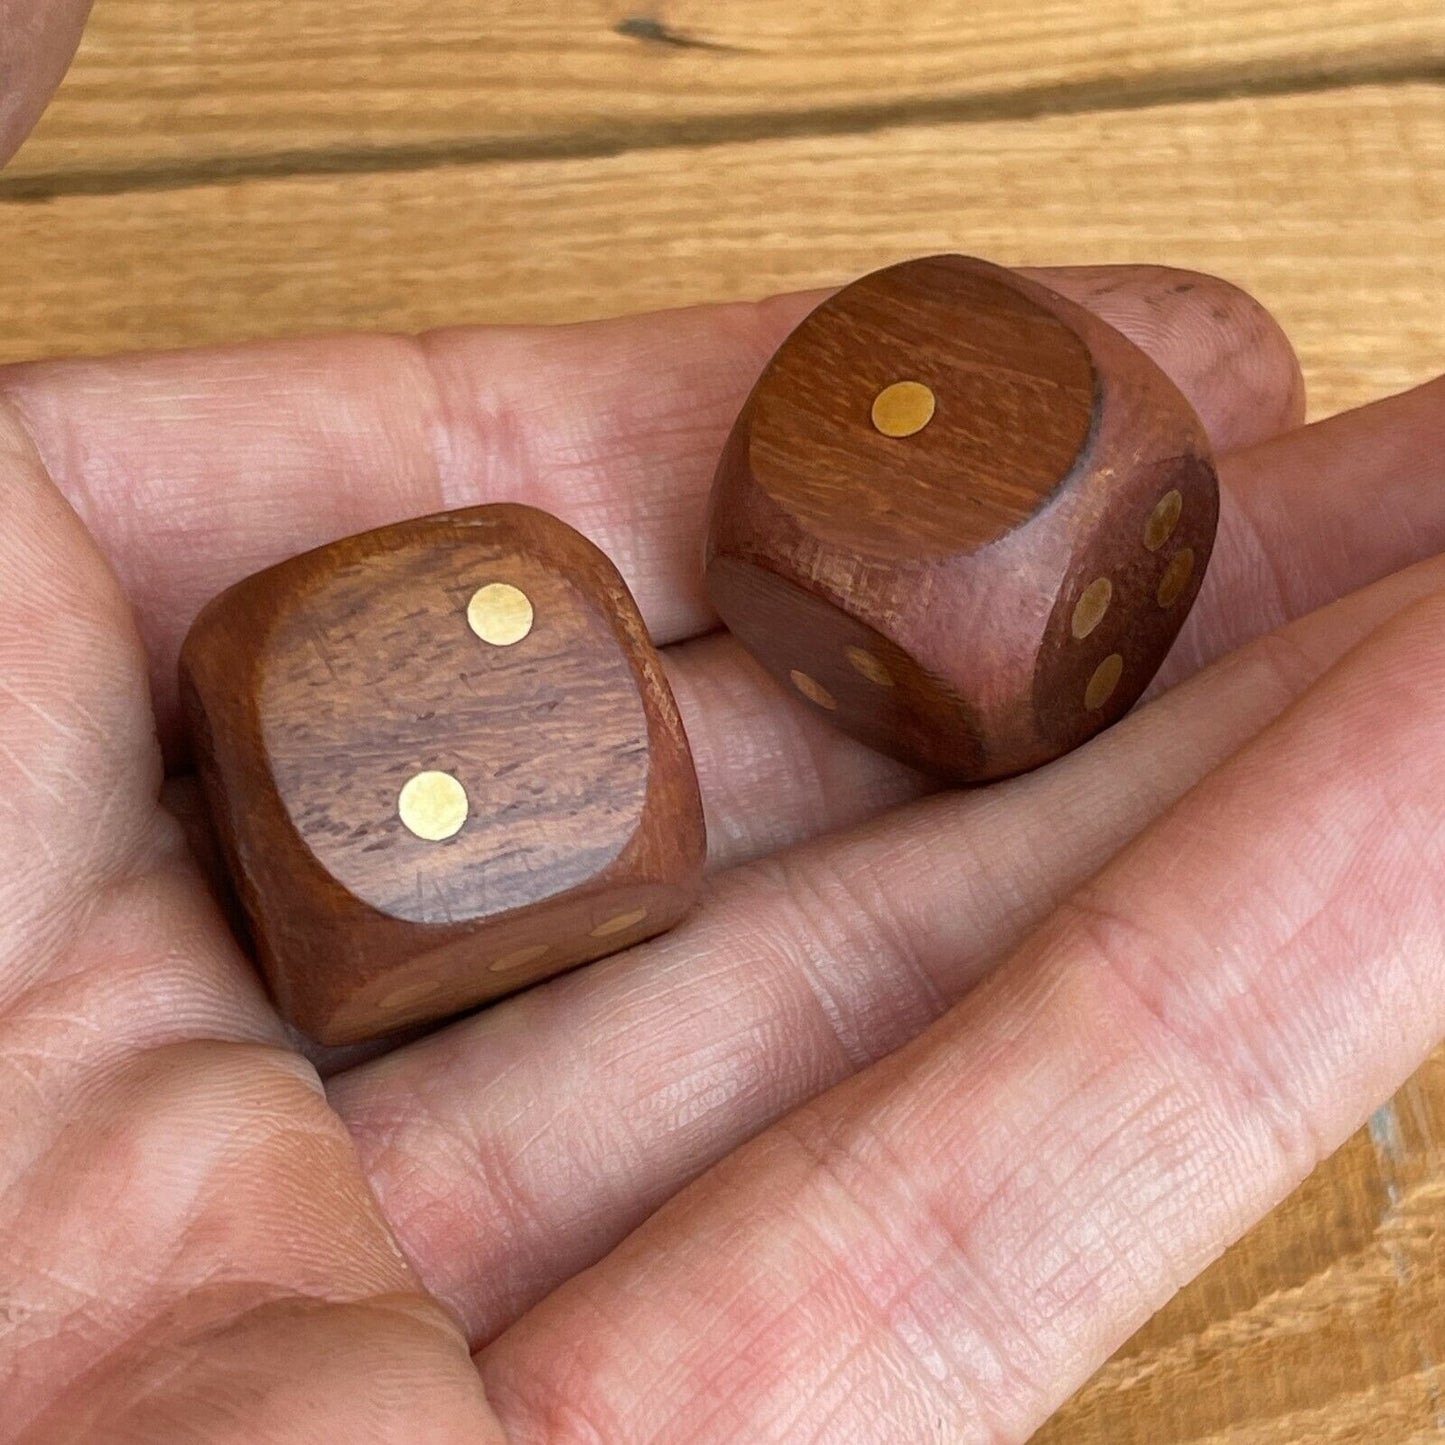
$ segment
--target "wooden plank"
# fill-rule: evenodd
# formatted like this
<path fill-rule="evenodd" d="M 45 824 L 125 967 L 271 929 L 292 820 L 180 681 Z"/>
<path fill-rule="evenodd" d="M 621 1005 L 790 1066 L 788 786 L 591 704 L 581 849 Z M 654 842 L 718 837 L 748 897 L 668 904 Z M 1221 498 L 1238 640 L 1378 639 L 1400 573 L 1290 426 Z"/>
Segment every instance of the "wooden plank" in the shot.
<path fill-rule="evenodd" d="M 351 327 L 410 329 L 461 322 L 558 321 L 706 300 L 730 299 L 831 282 L 906 254 L 960 248 L 1014 263 L 1153 260 L 1217 271 L 1248 285 L 1275 308 L 1302 349 L 1318 414 L 1404 387 L 1439 370 L 1444 329 L 1445 91 L 1417 84 L 1016 121 L 890 129 L 868 134 L 626 153 L 607 159 L 450 166 L 409 173 L 291 178 L 1 205 L 0 359 L 196 343 Z"/>
<path fill-rule="evenodd" d="M 61 97 L 9 174 L 96 185 L 134 170 L 193 177 L 224 164 L 237 170 L 326 169 L 354 162 L 409 165 L 420 159 L 494 159 L 517 146 L 583 152 L 685 139 L 720 141 L 753 137 L 791 125 L 827 130 L 910 119 L 970 118 L 1227 93 L 1253 82 L 1399 78 L 1445 58 L 1445 8 L 1433 0 L 1294 0 L 1284 7 L 1245 0 L 909 0 L 794 0 L 671 0 L 662 6 L 636 0 L 288 0 L 98 0 L 86 41 Z"/>

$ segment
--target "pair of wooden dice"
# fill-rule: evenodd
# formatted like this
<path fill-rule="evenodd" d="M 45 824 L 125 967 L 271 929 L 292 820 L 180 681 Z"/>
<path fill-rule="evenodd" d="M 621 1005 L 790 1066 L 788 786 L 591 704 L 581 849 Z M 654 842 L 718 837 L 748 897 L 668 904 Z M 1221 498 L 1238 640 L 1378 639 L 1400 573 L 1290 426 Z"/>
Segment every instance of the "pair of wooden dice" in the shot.
<path fill-rule="evenodd" d="M 182 652 L 182 688 L 205 794 L 263 969 L 282 1012 L 322 1042 L 350 1042 L 456 1013 L 671 928 L 695 902 L 706 852 L 702 804 L 685 735 L 659 659 L 620 575 L 598 549 L 558 520 L 525 506 L 492 505 L 405 522 L 312 551 L 234 586 L 201 613 Z M 774 357 L 746 404 L 721 456 L 708 525 L 707 586 L 724 622 L 782 685 L 853 736 L 955 782 L 1002 778 L 1067 752 L 1122 715 L 1143 691 L 1173 641 L 1199 587 L 1215 533 L 1218 489 L 1202 425 L 1170 380 L 1129 341 L 1081 308 L 1014 274 L 979 261 L 943 256 L 892 267 L 849 286 L 809 316 Z"/>

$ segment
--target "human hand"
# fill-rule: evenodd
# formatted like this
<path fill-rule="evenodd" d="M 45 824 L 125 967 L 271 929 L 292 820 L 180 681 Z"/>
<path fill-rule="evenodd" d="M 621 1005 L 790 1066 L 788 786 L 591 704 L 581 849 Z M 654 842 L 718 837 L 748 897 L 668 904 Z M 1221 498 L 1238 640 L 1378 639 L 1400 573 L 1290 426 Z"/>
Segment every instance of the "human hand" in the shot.
<path fill-rule="evenodd" d="M 924 781 L 815 723 L 712 627 L 696 574 L 704 494 L 723 435 L 756 371 L 807 304 L 796 299 L 554 331 L 470 331 L 19 367 L 0 372 L 0 1061 L 8 1085 L 0 1199 L 0 1441 L 1022 1439 L 1165 1297 L 1287 1190 L 1411 1070 L 1442 1032 L 1442 828 L 1432 795 L 1445 765 L 1445 561 L 1444 422 L 1442 383 L 1303 431 L 1293 357 L 1260 310 L 1220 282 L 1140 267 L 1046 277 L 1129 332 L 1180 381 L 1225 453 L 1223 526 L 1208 584 L 1153 701 L 1071 758 L 996 788 L 924 797 Z M 697 755 L 714 842 L 714 878 L 699 917 L 673 934 L 320 1080 L 275 1018 L 159 794 L 157 727 L 180 774 L 173 675 L 177 642 L 202 601 L 238 576 L 328 538 L 431 509 L 506 497 L 540 504 L 582 527 L 619 561 L 661 642 Z"/>

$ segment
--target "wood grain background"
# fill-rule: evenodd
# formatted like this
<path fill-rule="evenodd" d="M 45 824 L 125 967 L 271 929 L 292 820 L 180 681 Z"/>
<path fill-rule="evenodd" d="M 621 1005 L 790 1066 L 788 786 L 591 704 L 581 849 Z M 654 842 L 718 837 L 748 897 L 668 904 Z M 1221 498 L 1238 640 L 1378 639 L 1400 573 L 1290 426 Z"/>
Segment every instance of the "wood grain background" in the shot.
<path fill-rule="evenodd" d="M 1301 348 L 1316 416 L 1392 391 L 1440 371 L 1445 341 L 1445 10 L 1441 0 L 908 0 L 294 0 L 99 0 L 80 59 L 41 129 L 0 179 L 0 360 L 360 327 L 413 328 L 466 321 L 564 320 L 825 283 L 919 251 L 954 247 L 1013 263 L 1147 259 L 1216 270 L 1250 287 L 1275 309 Z M 1445 1440 L 1445 1056 L 1441 1056 L 1293 1197 L 1145 1328 L 1038 1437 L 1052 1445 L 1287 1444 Z"/>

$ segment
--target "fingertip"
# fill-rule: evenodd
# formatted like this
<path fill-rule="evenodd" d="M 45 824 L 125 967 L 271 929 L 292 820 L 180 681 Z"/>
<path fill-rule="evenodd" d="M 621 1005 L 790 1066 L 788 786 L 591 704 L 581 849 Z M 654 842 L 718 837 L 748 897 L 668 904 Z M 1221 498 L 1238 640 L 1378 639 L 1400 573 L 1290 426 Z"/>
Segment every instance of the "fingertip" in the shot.
<path fill-rule="evenodd" d="M 1265 305 L 1235 283 L 1204 273 L 1165 266 L 1130 265 L 1062 268 L 1029 272 L 1035 279 L 1086 307 L 1130 337 L 1169 374 L 1199 413 L 1219 453 L 1245 447 L 1297 428 L 1305 416 L 1305 385 L 1299 359 L 1286 333 Z"/>
<path fill-rule="evenodd" d="M 92 0 L 0 0 L 0 131 L 0 165 L 4 164 L 21 144 L 59 84 L 75 52 Z"/>

